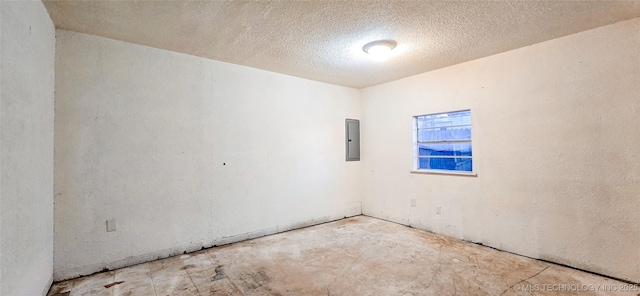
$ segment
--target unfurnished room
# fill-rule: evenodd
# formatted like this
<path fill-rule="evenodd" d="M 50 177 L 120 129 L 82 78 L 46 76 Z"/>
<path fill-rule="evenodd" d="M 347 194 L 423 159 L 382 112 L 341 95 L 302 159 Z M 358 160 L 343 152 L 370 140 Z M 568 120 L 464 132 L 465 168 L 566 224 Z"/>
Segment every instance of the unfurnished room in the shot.
<path fill-rule="evenodd" d="M 640 1 L 513 1 L 350 1 L 316 0 L 300 1 L 0 0 L 0 296 L 326 295 L 601 295 L 640 296 Z"/>

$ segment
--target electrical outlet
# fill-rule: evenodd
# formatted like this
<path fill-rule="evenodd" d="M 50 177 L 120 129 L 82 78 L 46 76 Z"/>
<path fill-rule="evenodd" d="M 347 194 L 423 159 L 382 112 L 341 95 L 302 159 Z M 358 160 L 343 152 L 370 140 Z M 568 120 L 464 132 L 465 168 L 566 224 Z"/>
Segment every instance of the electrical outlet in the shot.
<path fill-rule="evenodd" d="M 111 232 L 116 231 L 116 220 L 114 219 L 110 219 L 106 220 L 106 230 L 107 232 Z"/>
<path fill-rule="evenodd" d="M 411 202 L 411 207 L 416 207 L 416 199 L 411 199 L 410 204 Z"/>
<path fill-rule="evenodd" d="M 436 209 L 436 214 L 440 215 L 441 213 L 441 206 L 437 206 Z"/>

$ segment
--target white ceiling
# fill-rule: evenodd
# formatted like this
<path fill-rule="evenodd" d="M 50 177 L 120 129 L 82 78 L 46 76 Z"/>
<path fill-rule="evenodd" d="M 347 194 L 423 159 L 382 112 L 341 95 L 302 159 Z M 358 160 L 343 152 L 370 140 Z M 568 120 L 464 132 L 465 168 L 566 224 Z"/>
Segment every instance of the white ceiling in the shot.
<path fill-rule="evenodd" d="M 361 88 L 409 76 L 601 26 L 640 16 L 640 1 L 350 1 L 136 1 L 54 1 L 44 0 L 45 4 L 57 28 L 71 30 L 281 73 L 350 87 Z M 398 44 L 391 57 L 383 61 L 371 59 L 361 50 L 364 44 L 377 39 L 395 39 Z"/>

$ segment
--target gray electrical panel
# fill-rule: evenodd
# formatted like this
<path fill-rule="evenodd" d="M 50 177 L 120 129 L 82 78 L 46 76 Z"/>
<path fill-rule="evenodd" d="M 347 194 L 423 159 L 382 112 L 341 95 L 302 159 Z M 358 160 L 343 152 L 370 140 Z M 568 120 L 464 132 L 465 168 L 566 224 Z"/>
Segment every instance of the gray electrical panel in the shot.
<path fill-rule="evenodd" d="M 346 119 L 345 124 L 346 144 L 345 142 L 346 150 L 346 161 L 360 161 L 360 139 L 359 120 L 353 119 Z"/>

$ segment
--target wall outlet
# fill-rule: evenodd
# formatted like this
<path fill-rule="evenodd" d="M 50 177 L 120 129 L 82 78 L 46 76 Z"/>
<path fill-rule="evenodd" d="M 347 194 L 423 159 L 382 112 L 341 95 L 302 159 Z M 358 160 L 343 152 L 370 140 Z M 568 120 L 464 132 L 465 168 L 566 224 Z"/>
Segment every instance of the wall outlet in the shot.
<path fill-rule="evenodd" d="M 114 219 L 110 219 L 106 220 L 106 230 L 107 232 L 111 232 L 116 231 L 116 220 Z"/>
<path fill-rule="evenodd" d="M 436 209 L 436 214 L 440 215 L 441 213 L 441 206 L 437 206 Z"/>
<path fill-rule="evenodd" d="M 410 203 L 411 205 L 411 207 L 416 207 L 416 199 L 411 199 Z"/>

